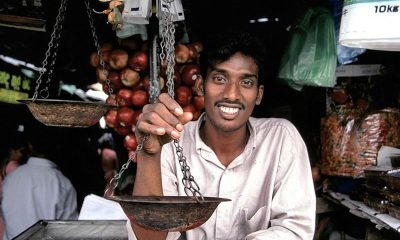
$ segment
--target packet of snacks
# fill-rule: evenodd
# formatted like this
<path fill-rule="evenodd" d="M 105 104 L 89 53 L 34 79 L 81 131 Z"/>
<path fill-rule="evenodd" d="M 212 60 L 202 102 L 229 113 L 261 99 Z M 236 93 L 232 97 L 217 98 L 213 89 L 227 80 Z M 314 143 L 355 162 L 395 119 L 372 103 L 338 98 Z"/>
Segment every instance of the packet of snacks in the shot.
<path fill-rule="evenodd" d="M 387 108 L 372 112 L 363 112 L 353 109 L 340 111 L 329 114 L 321 120 L 321 172 L 326 175 L 335 176 L 342 176 L 359 177 L 363 172 L 366 167 L 376 165 L 378 152 L 382 145 L 395 147 L 400 145 L 400 110 L 393 108 Z"/>

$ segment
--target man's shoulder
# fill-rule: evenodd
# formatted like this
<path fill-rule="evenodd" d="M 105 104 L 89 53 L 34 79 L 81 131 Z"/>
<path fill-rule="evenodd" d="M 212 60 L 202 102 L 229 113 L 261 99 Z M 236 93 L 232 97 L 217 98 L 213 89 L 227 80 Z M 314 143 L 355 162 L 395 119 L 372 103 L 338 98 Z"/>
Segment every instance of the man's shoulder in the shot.
<path fill-rule="evenodd" d="M 249 120 L 252 126 L 255 127 L 259 128 L 272 127 L 280 127 L 293 128 L 294 126 L 289 120 L 282 118 L 258 118 L 250 117 Z"/>
<path fill-rule="evenodd" d="M 263 135 L 271 133 L 271 131 L 273 131 L 275 136 L 282 136 L 286 135 L 289 136 L 294 139 L 299 139 L 300 135 L 298 130 L 293 123 L 286 119 L 280 118 L 250 118 L 249 120 L 251 125 L 257 133 L 257 135 L 263 136 Z"/>

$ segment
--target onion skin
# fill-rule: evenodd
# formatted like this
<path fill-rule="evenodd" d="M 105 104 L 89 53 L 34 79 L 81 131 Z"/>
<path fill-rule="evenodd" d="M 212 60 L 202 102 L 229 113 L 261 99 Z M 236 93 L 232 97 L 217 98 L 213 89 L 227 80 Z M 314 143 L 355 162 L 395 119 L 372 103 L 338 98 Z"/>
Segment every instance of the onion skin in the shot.
<path fill-rule="evenodd" d="M 126 89 L 122 88 L 124 89 L 120 89 L 117 93 L 116 99 L 118 104 L 118 106 L 122 107 L 127 106 L 131 106 L 132 104 L 131 99 L 133 92 L 133 91 L 129 89 Z"/>
<path fill-rule="evenodd" d="M 199 66 L 193 64 L 188 64 L 183 67 L 181 75 L 182 80 L 185 84 L 189 86 L 193 86 L 194 85 L 198 75 L 201 75 Z"/>
<path fill-rule="evenodd" d="M 134 110 L 128 107 L 122 107 L 118 109 L 117 114 L 117 120 L 121 126 L 130 126 L 133 124 L 134 116 Z"/>
<path fill-rule="evenodd" d="M 133 151 L 137 148 L 138 142 L 137 144 L 136 138 L 134 133 L 130 133 L 126 135 L 124 139 L 124 147 L 129 151 Z"/>
<path fill-rule="evenodd" d="M 117 111 L 112 109 L 108 111 L 105 116 L 105 120 L 107 125 L 108 126 L 112 128 L 113 128 L 118 125 L 117 116 Z"/>
<path fill-rule="evenodd" d="M 119 125 L 114 128 L 114 129 L 118 134 L 122 136 L 126 136 L 128 134 L 132 132 L 131 127 L 132 126 L 123 126 Z"/>
<path fill-rule="evenodd" d="M 199 54 L 198 50 L 197 49 L 194 44 L 188 44 L 187 46 L 189 50 L 189 58 L 192 60 L 196 60 L 198 58 Z"/>
<path fill-rule="evenodd" d="M 116 91 L 122 88 L 123 86 L 123 85 L 120 78 L 119 72 L 115 71 L 110 71 L 108 77 L 109 81 L 110 79 L 110 84 L 113 90 Z M 108 86 L 105 82 L 103 85 L 103 88 L 105 84 L 108 88 Z M 108 94 L 108 91 L 107 92 Z"/>
<path fill-rule="evenodd" d="M 97 80 L 98 82 L 103 84 L 104 83 L 106 82 L 107 77 L 104 72 L 101 66 L 97 66 L 99 67 L 96 67 L 96 74 Z M 108 72 L 108 70 L 104 70 L 106 71 L 107 74 Z"/>
<path fill-rule="evenodd" d="M 90 54 L 89 61 L 89 62 L 91 66 L 96 68 L 97 67 L 99 66 L 100 58 L 98 54 L 96 53 L 98 52 L 93 52 Z"/>
<path fill-rule="evenodd" d="M 149 93 L 146 91 L 142 89 L 136 89 L 132 91 L 134 92 L 133 93 L 131 99 L 133 106 L 138 107 L 142 107 L 147 104 L 149 103 Z"/>
<path fill-rule="evenodd" d="M 109 64 L 111 68 L 116 70 L 120 70 L 126 67 L 127 66 L 129 57 L 127 51 L 126 51 L 122 49 L 115 49 L 111 51 L 109 58 Z"/>
<path fill-rule="evenodd" d="M 129 68 L 130 67 L 125 67 L 120 73 L 120 77 L 122 84 L 126 87 L 134 88 L 135 87 L 140 83 L 140 76 L 138 72 Z"/>
<path fill-rule="evenodd" d="M 129 59 L 128 64 L 130 68 L 138 72 L 146 70 L 147 66 L 148 66 L 149 58 L 146 52 L 144 51 L 136 51 Z"/>
<path fill-rule="evenodd" d="M 176 89 L 176 100 L 180 105 L 181 107 L 185 107 L 189 104 L 191 103 L 192 99 L 192 93 L 190 88 L 186 86 L 182 85 Z"/>
<path fill-rule="evenodd" d="M 189 59 L 189 51 L 188 47 L 183 44 L 177 44 L 175 47 L 175 58 L 176 62 L 181 64 L 186 63 Z"/>

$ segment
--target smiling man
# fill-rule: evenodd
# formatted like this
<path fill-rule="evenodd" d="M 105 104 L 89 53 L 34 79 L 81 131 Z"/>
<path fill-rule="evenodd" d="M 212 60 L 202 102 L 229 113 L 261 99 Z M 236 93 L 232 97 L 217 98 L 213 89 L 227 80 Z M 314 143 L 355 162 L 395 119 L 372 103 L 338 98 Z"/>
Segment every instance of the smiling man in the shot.
<path fill-rule="evenodd" d="M 179 138 L 183 148 L 183 153 L 203 196 L 212 197 L 228 198 L 233 201 L 221 203 L 207 222 L 195 229 L 182 233 L 165 233 L 148 231 L 132 223 L 133 231 L 138 239 L 186 239 L 190 240 L 209 239 L 278 239 L 283 240 L 312 239 L 314 231 L 315 209 L 315 196 L 307 150 L 303 141 L 295 127 L 288 120 L 269 118 L 251 118 L 254 107 L 260 103 L 264 92 L 264 53 L 262 44 L 251 35 L 243 33 L 224 37 L 215 44 L 207 46 L 207 52 L 202 53 L 202 75 L 196 81 L 196 93 L 205 97 L 205 113 L 196 121 L 190 121 L 193 114 L 183 111 L 179 104 L 166 94 L 160 94 L 157 103 L 145 106 L 136 126 L 136 135 L 139 142 L 145 134 L 151 134 L 137 157 L 137 172 L 133 195 L 173 195 L 185 196 L 181 169 L 174 145 L 171 141 Z"/>

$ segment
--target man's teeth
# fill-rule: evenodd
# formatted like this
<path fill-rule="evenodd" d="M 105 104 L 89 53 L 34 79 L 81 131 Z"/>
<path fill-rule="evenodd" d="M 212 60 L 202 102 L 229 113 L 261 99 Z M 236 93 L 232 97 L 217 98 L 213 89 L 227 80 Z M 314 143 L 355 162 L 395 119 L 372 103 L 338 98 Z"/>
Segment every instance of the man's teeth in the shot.
<path fill-rule="evenodd" d="M 239 108 L 235 108 L 231 107 L 220 106 L 219 109 L 223 112 L 229 114 L 233 114 L 238 112 L 239 110 Z"/>

